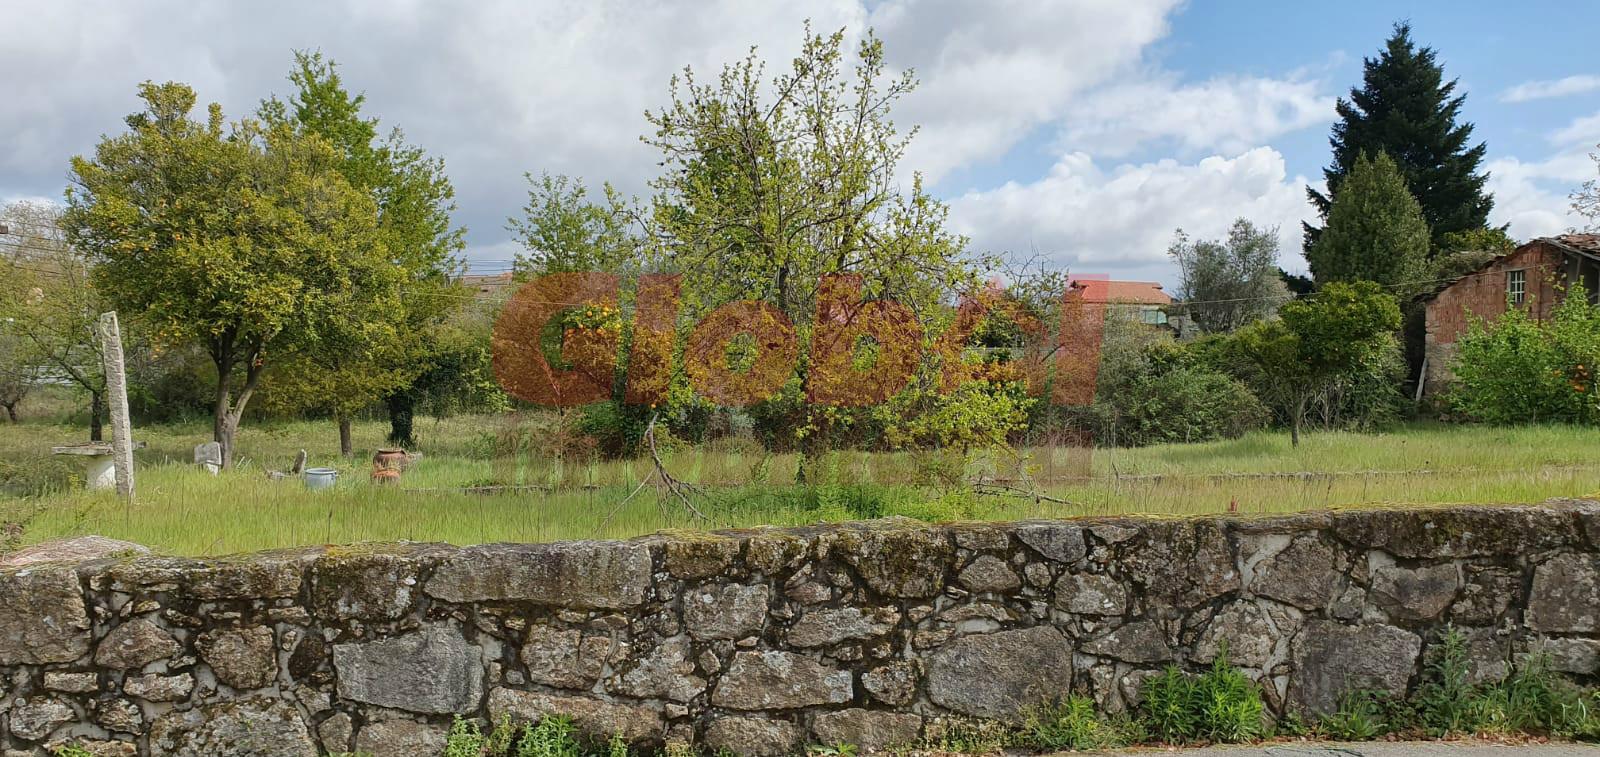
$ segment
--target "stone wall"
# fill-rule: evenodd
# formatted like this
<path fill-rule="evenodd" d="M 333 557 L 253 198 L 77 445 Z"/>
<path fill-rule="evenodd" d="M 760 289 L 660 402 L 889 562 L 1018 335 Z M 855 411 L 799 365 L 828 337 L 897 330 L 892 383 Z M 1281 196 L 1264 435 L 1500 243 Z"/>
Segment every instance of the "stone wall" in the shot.
<path fill-rule="evenodd" d="M 800 529 L 661 535 L 629 541 L 487 546 L 395 545 L 321 548 L 211 560 L 140 558 L 0 572 L 0 754 L 18 757 L 66 740 L 86 740 L 105 755 L 299 755 L 358 750 L 380 755 L 437 755 L 452 714 L 528 719 L 559 711 L 590 731 L 645 742 L 689 740 L 746 754 L 784 754 L 809 743 L 854 743 L 866 748 L 909 742 L 950 714 L 1009 719 L 1028 705 L 1072 691 L 1089 692 L 1110 712 L 1136 705 L 1142 680 L 1165 664 L 1202 667 L 1226 644 L 1234 661 L 1262 682 L 1272 710 L 1325 711 L 1350 686 L 1402 692 L 1416 685 L 1421 657 L 1445 622 L 1466 629 L 1482 676 L 1501 672 L 1509 653 L 1542 645 L 1566 672 L 1590 677 L 1600 655 L 1600 503 L 1570 502 L 1546 506 L 1320 513 L 1265 519 L 1114 519 L 932 526 L 901 520 Z"/>

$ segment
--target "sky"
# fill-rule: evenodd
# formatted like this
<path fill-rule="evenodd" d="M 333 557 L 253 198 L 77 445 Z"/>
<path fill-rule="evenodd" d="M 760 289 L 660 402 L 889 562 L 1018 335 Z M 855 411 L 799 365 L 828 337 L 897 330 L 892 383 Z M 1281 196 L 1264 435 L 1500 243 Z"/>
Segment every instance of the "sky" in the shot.
<path fill-rule="evenodd" d="M 884 41 L 889 67 L 913 70 L 921 85 L 901 103 L 894 120 L 920 128 L 901 168 L 920 173 L 975 250 L 1044 257 L 1072 272 L 1177 283 L 1166 250 L 1178 228 L 1197 238 L 1219 238 L 1237 216 L 1280 229 L 1282 266 L 1302 272 L 1299 223 L 1313 216 L 1304 188 L 1320 185 L 1335 100 L 1360 82 L 1362 57 L 1376 55 L 1396 20 L 1409 20 L 1419 43 L 1432 46 L 1467 98 L 1462 114 L 1486 144 L 1495 222 L 1520 239 L 1558 233 L 1585 223 L 1568 213 L 1569 194 L 1598 171 L 1589 155 L 1600 141 L 1600 66 L 1589 39 L 1600 20 L 1600 1 L 1368 0 L 1317 3 L 1270 0 L 681 0 L 480 0 L 452 3 L 411 0 L 338 0 L 198 3 L 161 0 L 0 0 L 7 28 L 0 54 L 0 201 L 62 197 L 70 156 L 91 153 L 100 135 L 120 132 L 142 80 L 186 82 L 233 118 L 248 115 L 270 94 L 286 95 L 293 50 L 319 50 L 339 63 L 346 85 L 367 95 L 367 111 L 443 160 L 458 193 L 457 222 L 468 229 L 468 261 L 476 272 L 505 271 L 517 249 L 504 225 L 526 202 L 525 172 L 563 173 L 643 197 L 659 165 L 639 137 L 648 128 L 642 113 L 668 104 L 668 79 L 686 66 L 708 75 L 754 48 L 774 65 L 793 57 L 808 18 L 816 30 L 844 29 L 855 40 L 870 27 Z"/>

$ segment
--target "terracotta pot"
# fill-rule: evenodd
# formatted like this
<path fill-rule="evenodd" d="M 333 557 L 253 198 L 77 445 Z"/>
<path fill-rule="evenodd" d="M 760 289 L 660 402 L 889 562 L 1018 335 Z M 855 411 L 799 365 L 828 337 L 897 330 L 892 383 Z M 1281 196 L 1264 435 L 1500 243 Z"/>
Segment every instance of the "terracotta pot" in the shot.
<path fill-rule="evenodd" d="M 404 468 L 407 460 L 407 452 L 403 449 L 390 448 L 377 450 L 373 459 L 374 470 L 385 469 L 399 471 Z"/>
<path fill-rule="evenodd" d="M 401 471 L 394 468 L 375 468 L 370 476 L 373 483 L 384 484 L 391 484 L 398 483 L 401 478 Z"/>

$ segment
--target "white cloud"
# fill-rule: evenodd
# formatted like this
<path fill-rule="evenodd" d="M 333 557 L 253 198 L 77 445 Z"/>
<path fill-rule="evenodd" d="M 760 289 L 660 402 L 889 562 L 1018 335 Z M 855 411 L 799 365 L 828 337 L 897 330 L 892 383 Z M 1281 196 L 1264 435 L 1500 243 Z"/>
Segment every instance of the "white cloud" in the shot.
<path fill-rule="evenodd" d="M 1573 145 L 1582 145 L 1586 147 L 1593 147 L 1600 139 L 1600 111 L 1592 115 L 1578 118 L 1566 126 L 1553 132 L 1549 136 L 1549 141 L 1555 145 L 1569 147 Z"/>
<path fill-rule="evenodd" d="M 1600 90 L 1600 76 L 1592 75 L 1574 75 L 1559 79 L 1529 81 L 1508 88 L 1498 97 L 1502 102 L 1515 103 L 1541 99 L 1556 98 Z"/>
<path fill-rule="evenodd" d="M 1078 108 L 1076 97 L 1137 65 L 1145 48 L 1169 33 L 1168 18 L 1179 0 L 1062 0 L 1058 2 L 1011 0 L 975 3 L 962 0 L 891 0 L 876 8 L 868 21 L 885 41 L 890 64 L 914 68 L 921 84 L 895 116 L 901 124 L 922 124 L 921 133 L 908 151 L 905 166 L 919 170 L 932 181 L 973 162 L 1000 157 L 1036 129 Z"/>
<path fill-rule="evenodd" d="M 1165 252 L 1177 227 L 1201 239 L 1221 237 L 1234 219 L 1242 216 L 1262 225 L 1278 225 L 1280 237 L 1280 263 L 1291 270 L 1303 270 L 1300 254 L 1300 222 L 1314 215 L 1305 198 L 1306 178 L 1287 176 L 1284 157 L 1271 147 L 1257 147 L 1230 157 L 1214 155 L 1190 164 L 1169 160 L 1101 169 L 1087 153 L 1063 155 L 1044 178 L 1026 185 L 1012 182 L 992 190 L 969 193 L 952 201 L 952 218 L 979 249 L 1043 253 L 1077 273 L 1110 273 L 1119 277 L 1143 277 L 1172 282 L 1175 277 Z"/>
<path fill-rule="evenodd" d="M 659 158 L 637 138 L 648 129 L 642 111 L 666 105 L 668 77 L 689 64 L 707 78 L 754 47 L 775 68 L 785 65 L 798 48 L 805 19 L 820 33 L 844 27 L 852 40 L 875 26 L 894 69 L 915 68 L 923 84 L 895 115 L 898 123 L 924 127 L 904 165 L 935 178 L 977 160 L 1000 156 L 1038 127 L 1060 116 L 1071 97 L 1128 69 L 1150 43 L 1167 34 L 1167 17 L 1180 0 L 1009 0 L 993 5 L 948 0 L 822 0 L 801 4 L 770 0 L 598 0 L 584 3 L 508 0 L 439 4 L 418 2 L 232 3 L 0 0 L 5 17 L 26 19 L 26 33 L 11 34 L 0 48 L 0 68 L 8 72 L 6 105 L 0 116 L 0 194 L 59 196 L 70 156 L 91 151 L 99 134 L 120 132 L 122 116 L 139 108 L 134 87 L 143 79 L 184 81 L 196 87 L 202 102 L 220 101 L 231 118 L 249 114 L 269 93 L 286 93 L 291 50 L 317 48 L 341 63 L 345 82 L 368 95 L 367 109 L 446 161 L 475 256 L 504 253 L 504 218 L 521 207 L 524 170 L 577 174 L 593 184 L 610 179 L 626 192 L 642 194 Z"/>
<path fill-rule="evenodd" d="M 1597 165 L 1590 155 L 1600 141 L 1600 113 L 1578 118 L 1566 126 L 1551 133 L 1550 140 L 1557 148 L 1555 153 L 1542 159 L 1527 161 L 1511 156 L 1490 160 L 1486 167 L 1492 174 L 1486 188 L 1495 195 L 1495 206 L 1491 216 L 1491 223 L 1510 223 L 1510 234 L 1520 239 L 1556 234 L 1585 225 L 1587 220 L 1570 212 L 1570 194 L 1585 181 L 1597 178 Z"/>
<path fill-rule="evenodd" d="M 1125 155 L 1150 142 L 1175 144 L 1185 155 L 1211 151 L 1237 153 L 1282 134 L 1330 122 L 1334 116 L 1334 97 L 1324 93 L 1322 84 L 1293 73 L 1285 79 L 1221 76 L 1196 84 L 1178 85 L 1175 76 L 1167 75 L 1129 84 L 1120 83 L 1096 92 L 1077 105 L 1065 120 L 1060 139 L 1063 148 L 1113 156 Z"/>

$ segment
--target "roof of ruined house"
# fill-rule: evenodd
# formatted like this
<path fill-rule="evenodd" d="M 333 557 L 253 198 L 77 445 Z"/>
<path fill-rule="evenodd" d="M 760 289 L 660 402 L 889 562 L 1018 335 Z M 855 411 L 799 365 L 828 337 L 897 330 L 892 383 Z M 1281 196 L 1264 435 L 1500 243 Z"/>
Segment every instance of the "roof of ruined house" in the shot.
<path fill-rule="evenodd" d="M 1464 279 L 1483 274 L 1503 259 L 1535 243 L 1545 243 L 1566 251 L 1600 261 L 1600 234 L 1567 234 L 1533 239 L 1509 252 L 1493 257 L 1470 271 L 1441 282 L 1430 290 L 1418 296 L 1418 301 L 1426 303 Z"/>
<path fill-rule="evenodd" d="M 1585 233 L 1583 234 L 1568 234 L 1542 238 L 1535 241 L 1543 241 L 1564 249 L 1596 259 L 1600 259 L 1600 234 Z"/>
<path fill-rule="evenodd" d="M 1095 279 L 1077 279 L 1073 284 L 1082 288 L 1084 302 L 1125 303 L 1159 305 L 1167 305 L 1173 303 L 1173 298 L 1162 290 L 1162 284 L 1154 282 L 1097 280 Z"/>

